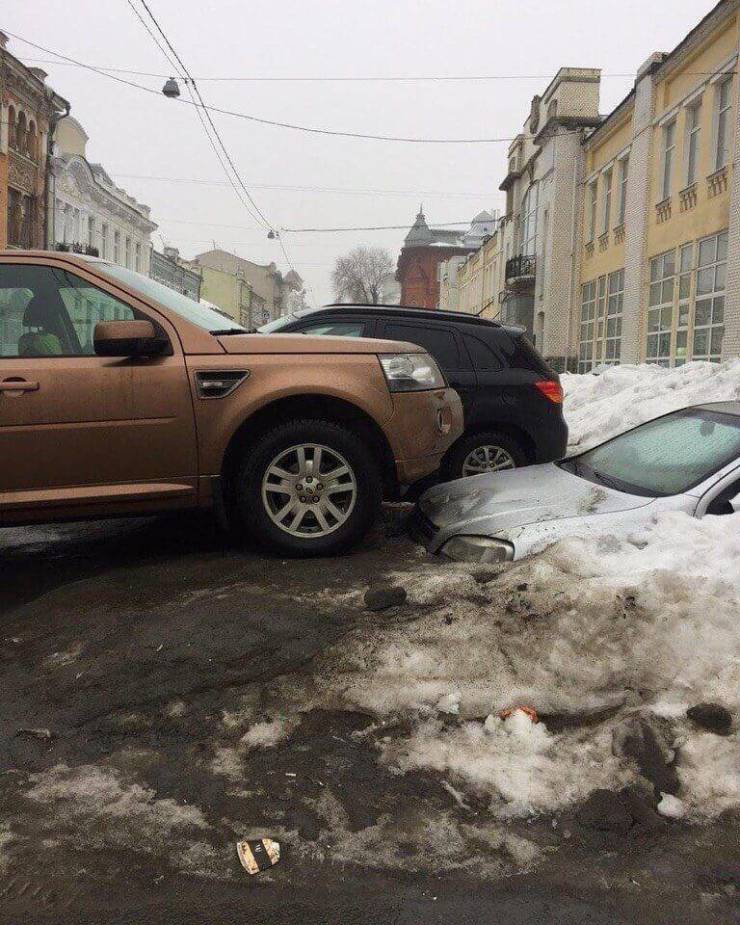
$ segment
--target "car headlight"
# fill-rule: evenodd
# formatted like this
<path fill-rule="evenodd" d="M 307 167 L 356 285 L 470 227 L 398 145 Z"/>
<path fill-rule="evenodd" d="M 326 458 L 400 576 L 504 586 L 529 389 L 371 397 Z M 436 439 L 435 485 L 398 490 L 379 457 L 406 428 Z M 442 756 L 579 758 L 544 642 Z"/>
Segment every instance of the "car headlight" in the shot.
<path fill-rule="evenodd" d="M 454 537 L 446 542 L 441 550 L 441 554 L 453 560 L 482 563 L 492 563 L 509 561 L 513 560 L 515 551 L 512 544 L 502 540 L 479 536 L 470 536 L 460 535 Z"/>
<path fill-rule="evenodd" d="M 429 354 L 423 353 L 386 354 L 378 356 L 391 392 L 404 392 L 444 388 L 446 384 L 444 377 L 435 361 Z"/>

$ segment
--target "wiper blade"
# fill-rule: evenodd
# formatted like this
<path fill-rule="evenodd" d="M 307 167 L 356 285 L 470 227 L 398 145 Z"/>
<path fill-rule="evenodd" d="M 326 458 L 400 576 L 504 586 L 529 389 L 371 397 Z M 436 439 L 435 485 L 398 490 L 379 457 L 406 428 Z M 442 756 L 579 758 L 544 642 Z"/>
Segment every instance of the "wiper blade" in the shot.
<path fill-rule="evenodd" d="M 209 332 L 214 336 L 218 336 L 235 335 L 248 333 L 246 329 L 240 328 L 230 328 L 226 329 L 222 329 Z"/>
<path fill-rule="evenodd" d="M 611 478 L 596 470 L 591 469 L 590 471 L 592 476 L 603 485 L 617 490 L 622 490 L 619 485 L 623 484 L 618 480 Z"/>

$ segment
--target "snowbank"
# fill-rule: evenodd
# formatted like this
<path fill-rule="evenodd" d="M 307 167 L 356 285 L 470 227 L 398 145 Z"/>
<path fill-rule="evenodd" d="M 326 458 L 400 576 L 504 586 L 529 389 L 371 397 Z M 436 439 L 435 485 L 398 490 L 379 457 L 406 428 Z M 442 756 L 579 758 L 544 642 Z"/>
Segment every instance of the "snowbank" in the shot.
<path fill-rule="evenodd" d="M 565 393 L 564 412 L 570 430 L 569 447 L 573 450 L 586 448 L 649 419 L 692 404 L 713 401 L 740 399 L 740 358 L 720 364 L 697 361 L 672 369 L 651 365 L 625 365 L 608 368 L 602 374 L 563 374 L 561 380 Z"/>
<path fill-rule="evenodd" d="M 740 704 L 740 514 L 697 520 L 672 512 L 632 535 L 566 540 L 494 578 L 476 566 L 424 564 L 392 577 L 407 588 L 415 619 L 380 624 L 376 618 L 343 639 L 318 665 L 310 691 L 300 693 L 301 710 L 317 706 L 368 711 L 389 724 L 401 722 L 382 742 L 383 760 L 401 771 L 429 768 L 445 775 L 456 789 L 488 798 L 493 815 L 504 818 L 560 809 L 585 798 L 596 787 L 618 788 L 638 780 L 637 766 L 619 749 L 627 726 L 639 719 L 653 725 L 667 756 L 676 753 L 681 799 L 692 817 L 711 816 L 740 803 L 736 770 L 740 765 L 738 733 L 722 739 L 697 729 L 685 717 L 686 708 L 701 701 L 719 701 L 737 714 Z M 533 706 L 542 721 L 534 725 L 519 711 L 503 721 L 498 714 L 517 705 Z"/>

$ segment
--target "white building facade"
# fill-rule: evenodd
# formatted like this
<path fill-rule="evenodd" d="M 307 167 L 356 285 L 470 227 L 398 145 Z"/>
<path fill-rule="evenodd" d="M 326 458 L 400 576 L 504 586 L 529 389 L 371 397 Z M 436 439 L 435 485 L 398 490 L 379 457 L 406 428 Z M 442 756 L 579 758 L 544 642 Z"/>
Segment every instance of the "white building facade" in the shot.
<path fill-rule="evenodd" d="M 78 121 L 69 116 L 61 119 L 57 127 L 49 188 L 49 207 L 53 216 L 48 224 L 49 238 L 47 245 L 50 249 L 79 251 L 96 255 L 149 276 L 151 244 L 151 235 L 158 226 L 151 220 L 149 207 L 140 203 L 116 185 L 101 165 L 88 163 L 85 153 L 88 137 Z"/>

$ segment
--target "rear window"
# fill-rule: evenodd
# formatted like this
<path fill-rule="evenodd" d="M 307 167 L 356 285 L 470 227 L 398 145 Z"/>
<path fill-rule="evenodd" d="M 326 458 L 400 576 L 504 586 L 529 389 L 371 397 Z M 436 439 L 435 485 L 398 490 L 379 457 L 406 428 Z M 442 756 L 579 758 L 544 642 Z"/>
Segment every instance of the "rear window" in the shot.
<path fill-rule="evenodd" d="M 515 333 L 507 332 L 507 336 L 502 339 L 501 348 L 507 353 L 510 367 L 529 369 L 551 379 L 557 379 L 557 375 L 544 359 L 524 333 Z M 505 346 L 508 341 L 508 348 Z"/>
<path fill-rule="evenodd" d="M 464 334 L 464 339 L 474 368 L 480 370 L 496 370 L 504 368 L 500 359 L 489 346 L 477 337 L 470 334 Z"/>
<path fill-rule="evenodd" d="M 442 369 L 459 369 L 460 361 L 457 343 L 453 333 L 448 329 L 436 326 L 423 327 L 409 324 L 399 324 L 390 322 L 385 325 L 385 339 L 410 342 L 427 350 L 436 360 Z"/>

